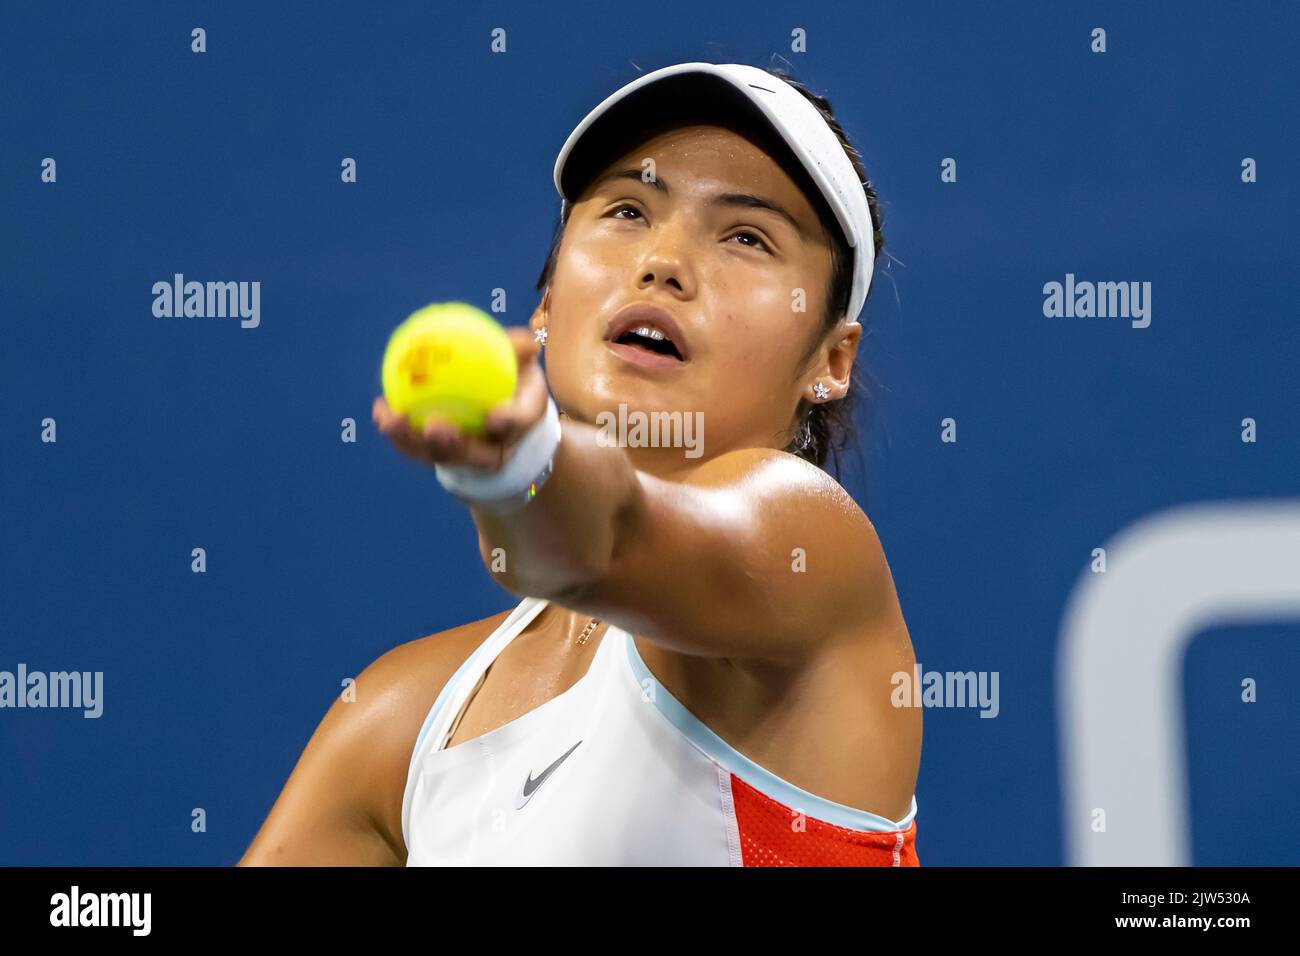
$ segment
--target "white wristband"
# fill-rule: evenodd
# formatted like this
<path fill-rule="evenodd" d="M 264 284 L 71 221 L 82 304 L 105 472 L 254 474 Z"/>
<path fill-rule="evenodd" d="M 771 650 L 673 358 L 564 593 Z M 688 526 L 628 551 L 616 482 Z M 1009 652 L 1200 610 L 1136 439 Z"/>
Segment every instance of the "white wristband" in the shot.
<path fill-rule="evenodd" d="M 527 503 L 540 485 L 549 475 L 551 463 L 560 441 L 562 430 L 557 407 L 548 394 L 547 405 L 542 417 L 528 430 L 511 451 L 510 455 L 498 471 L 490 473 L 468 467 L 435 465 L 436 476 L 445 489 L 468 503 L 503 510 Z"/>

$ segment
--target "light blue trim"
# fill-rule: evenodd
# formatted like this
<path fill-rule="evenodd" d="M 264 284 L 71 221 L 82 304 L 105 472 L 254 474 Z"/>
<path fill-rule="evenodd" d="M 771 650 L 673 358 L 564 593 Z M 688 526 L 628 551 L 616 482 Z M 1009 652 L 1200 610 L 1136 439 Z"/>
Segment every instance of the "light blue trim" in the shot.
<path fill-rule="evenodd" d="M 818 820 L 854 830 L 874 832 L 891 832 L 908 829 L 917 811 L 916 799 L 913 795 L 908 813 L 902 821 L 894 822 L 876 814 L 834 802 L 806 791 L 777 776 L 746 757 L 717 735 L 668 692 L 648 669 L 637 651 L 633 635 L 623 630 L 628 660 L 637 682 L 642 684 L 647 679 L 655 683 L 654 703 L 656 707 L 690 742 L 721 767 L 767 795 Z"/>
<path fill-rule="evenodd" d="M 421 743 L 437 716 L 445 705 L 448 697 L 463 675 L 471 666 L 483 650 L 483 645 L 479 646 L 462 664 L 447 682 L 443 686 L 425 719 L 413 749 L 413 757 L 420 752 Z"/>
<path fill-rule="evenodd" d="M 489 634 L 465 660 L 444 685 L 427 715 L 419 733 L 412 754 L 412 760 L 419 754 L 422 741 L 451 694 L 459 683 L 464 674 L 475 666 L 476 662 L 485 652 L 487 647 L 502 630 L 516 626 L 521 617 L 529 613 L 523 609 L 528 601 L 535 599 L 525 597 L 516 606 L 506 620 Z M 540 613 L 540 606 L 536 606 L 532 609 L 536 613 Z M 541 601 L 542 607 L 547 602 Z"/>

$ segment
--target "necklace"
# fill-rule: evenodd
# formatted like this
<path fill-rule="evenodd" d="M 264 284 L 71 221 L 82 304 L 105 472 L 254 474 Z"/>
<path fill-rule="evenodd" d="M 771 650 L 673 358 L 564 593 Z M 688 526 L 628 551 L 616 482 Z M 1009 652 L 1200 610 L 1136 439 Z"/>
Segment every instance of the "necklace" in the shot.
<path fill-rule="evenodd" d="M 600 622 L 598 618 L 592 618 L 574 642 L 579 645 L 584 645 L 587 641 L 594 630 L 598 626 Z"/>

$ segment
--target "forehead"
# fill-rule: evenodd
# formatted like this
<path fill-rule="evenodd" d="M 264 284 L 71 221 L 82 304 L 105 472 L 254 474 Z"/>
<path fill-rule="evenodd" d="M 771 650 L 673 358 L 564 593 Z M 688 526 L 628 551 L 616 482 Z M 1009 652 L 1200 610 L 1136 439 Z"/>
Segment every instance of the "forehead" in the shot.
<path fill-rule="evenodd" d="M 647 159 L 653 159 L 655 175 L 669 185 L 669 196 L 701 201 L 721 192 L 753 195 L 778 205 L 789 213 L 807 238 L 825 241 L 822 218 L 805 189 L 762 143 L 740 132 L 725 127 L 705 124 L 692 124 L 659 131 L 648 135 L 601 167 L 585 191 L 588 195 L 628 170 L 643 170 Z"/>
<path fill-rule="evenodd" d="M 691 125 L 659 132 L 638 143 L 607 165 L 601 175 L 625 164 L 639 165 L 644 158 L 653 158 L 657 166 L 670 166 L 681 171 L 677 177 L 685 183 L 689 173 L 733 180 L 733 184 L 762 182 L 769 185 L 797 191 L 797 187 L 775 160 L 756 143 L 737 132 L 723 127 L 707 125 Z"/>

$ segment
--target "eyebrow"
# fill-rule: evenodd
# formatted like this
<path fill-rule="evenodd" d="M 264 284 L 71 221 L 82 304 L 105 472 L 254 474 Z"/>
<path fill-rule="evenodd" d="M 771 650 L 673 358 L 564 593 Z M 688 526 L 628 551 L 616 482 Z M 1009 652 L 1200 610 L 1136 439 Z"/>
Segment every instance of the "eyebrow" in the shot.
<path fill-rule="evenodd" d="M 710 198 L 704 205 L 734 208 L 764 209 L 772 212 L 785 219 L 794 230 L 802 236 L 803 231 L 798 222 L 790 212 L 780 205 L 766 198 L 752 194 L 738 193 L 722 193 Z M 630 180 L 654 187 L 666 197 L 671 194 L 667 182 L 658 177 L 648 181 L 642 179 L 642 170 L 638 168 L 630 168 L 603 176 L 596 184 L 597 188 L 609 181 Z"/>

